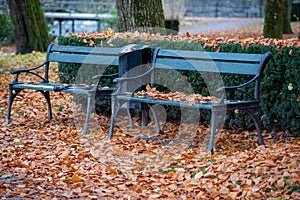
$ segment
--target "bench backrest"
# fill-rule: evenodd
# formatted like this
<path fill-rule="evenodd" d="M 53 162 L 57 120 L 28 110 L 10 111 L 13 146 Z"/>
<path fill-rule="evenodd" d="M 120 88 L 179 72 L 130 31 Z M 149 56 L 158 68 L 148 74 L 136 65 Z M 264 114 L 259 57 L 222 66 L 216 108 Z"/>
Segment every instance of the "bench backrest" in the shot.
<path fill-rule="evenodd" d="M 81 68 L 81 72 L 92 75 L 99 75 L 94 73 L 99 73 L 99 71 L 92 71 L 93 69 L 87 66 L 92 65 L 98 68 L 98 65 L 102 70 L 109 66 L 119 66 L 119 54 L 120 48 L 106 48 L 92 47 L 72 46 L 68 46 L 49 44 L 46 57 L 45 80 L 48 81 L 49 67 L 49 62 L 55 62 L 59 63 L 60 69 L 69 67 L 68 63 L 73 64 L 79 64 L 86 67 Z M 100 66 L 106 67 L 104 68 Z"/>
<path fill-rule="evenodd" d="M 169 67 L 176 70 L 184 70 L 204 72 L 214 72 L 236 74 L 255 75 L 260 74 L 263 67 L 265 67 L 267 61 L 269 57 L 269 53 L 263 54 L 248 54 L 232 53 L 210 52 L 193 51 L 181 50 L 167 50 L 161 49 L 158 54 L 156 60 L 156 68 L 167 68 Z"/>
<path fill-rule="evenodd" d="M 224 74 L 233 74 L 248 75 L 252 75 L 252 79 L 248 80 L 244 83 L 240 83 L 241 88 L 249 84 L 250 83 L 255 82 L 254 89 L 254 93 L 252 94 L 245 92 L 243 92 L 254 99 L 259 99 L 259 90 L 260 82 L 262 78 L 265 67 L 271 56 L 270 52 L 263 54 L 248 54 L 232 53 L 210 52 L 193 51 L 185 50 L 172 50 L 162 49 L 158 52 L 155 63 L 155 68 L 168 69 L 182 70 L 204 72 L 210 72 Z"/>
<path fill-rule="evenodd" d="M 73 63 L 84 64 L 107 65 L 113 65 L 118 66 L 119 61 L 118 60 L 120 48 L 105 48 L 91 47 L 69 46 L 55 45 L 51 44 L 53 45 L 49 45 L 47 53 L 47 61 L 54 62 Z"/>

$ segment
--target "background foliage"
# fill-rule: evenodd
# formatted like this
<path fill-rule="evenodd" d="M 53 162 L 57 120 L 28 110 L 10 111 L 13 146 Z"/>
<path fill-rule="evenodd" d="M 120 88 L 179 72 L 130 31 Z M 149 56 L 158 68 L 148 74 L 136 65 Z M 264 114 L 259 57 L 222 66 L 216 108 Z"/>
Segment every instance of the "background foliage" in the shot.
<path fill-rule="evenodd" d="M 7 44 L 13 42 L 14 40 L 13 26 L 11 20 L 10 16 L 5 14 L 0 14 L 0 43 Z"/>

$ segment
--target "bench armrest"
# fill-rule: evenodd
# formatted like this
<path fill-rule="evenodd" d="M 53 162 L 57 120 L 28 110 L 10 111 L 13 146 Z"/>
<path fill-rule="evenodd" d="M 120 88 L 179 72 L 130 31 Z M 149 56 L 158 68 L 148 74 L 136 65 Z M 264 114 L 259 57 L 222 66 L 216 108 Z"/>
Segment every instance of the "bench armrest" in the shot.
<path fill-rule="evenodd" d="M 95 86 L 96 87 L 98 87 L 100 84 L 101 78 L 111 78 L 119 75 L 117 74 L 119 73 L 114 73 L 116 74 L 108 74 L 104 75 L 102 74 L 96 75 L 92 77 L 93 80 L 97 80 L 97 82 Z"/>
<path fill-rule="evenodd" d="M 259 76 L 260 75 L 256 75 L 256 76 L 252 78 L 252 79 L 245 83 L 235 86 L 224 86 L 217 89 L 216 88 L 216 92 L 223 92 L 221 91 L 225 90 L 225 92 L 229 90 L 237 90 L 246 86 L 250 84 L 256 80 Z"/>
<path fill-rule="evenodd" d="M 45 62 L 40 65 L 36 67 L 30 68 L 23 68 L 10 70 L 10 73 L 13 74 L 17 74 L 21 73 L 28 72 L 35 70 L 42 67 L 43 66 L 47 63 L 47 61 Z"/>
<path fill-rule="evenodd" d="M 120 83 L 128 81 L 134 81 L 136 80 L 144 77 L 151 73 L 154 69 L 154 65 L 152 65 L 150 69 L 149 69 L 144 73 L 137 76 L 132 77 L 128 77 L 124 78 L 125 77 L 121 78 L 115 78 L 113 81 L 116 83 Z"/>
<path fill-rule="evenodd" d="M 115 92 L 112 93 L 112 96 L 115 96 L 119 94 L 124 92 L 123 90 L 122 92 L 123 84 L 124 84 L 129 81 L 139 83 L 137 84 L 141 84 L 141 78 L 142 78 L 152 73 L 155 67 L 155 66 L 152 62 L 151 64 L 151 68 L 149 69 L 144 73 L 137 76 L 132 77 L 120 78 L 116 78 L 112 81 L 117 84 L 118 84 L 118 86 Z M 129 91 L 124 91 L 127 92 Z"/>
<path fill-rule="evenodd" d="M 104 78 L 108 77 L 112 77 L 120 75 L 117 73 L 114 74 L 98 75 L 94 76 L 91 78 L 94 80 L 104 77 Z"/>
<path fill-rule="evenodd" d="M 217 93 L 221 93 L 222 91 L 221 98 L 220 102 L 224 102 L 226 97 L 226 93 L 231 90 L 237 91 L 242 93 L 253 99 L 257 99 L 254 96 L 243 90 L 241 89 L 255 81 L 259 78 L 259 75 L 256 75 L 256 76 L 252 78 L 252 79 L 245 83 L 235 86 L 224 86 L 219 88 L 215 90 Z"/>
<path fill-rule="evenodd" d="M 40 65 L 36 67 L 30 68 L 22 68 L 18 69 L 10 70 L 10 72 L 13 76 L 15 74 L 16 76 L 13 82 L 11 83 L 15 84 L 13 83 L 18 83 L 18 78 L 21 73 L 29 73 L 34 75 L 40 78 L 44 82 L 48 82 L 48 68 L 47 64 L 48 65 L 49 64 L 48 61 L 46 61 Z M 33 71 L 42 67 L 45 66 L 47 67 L 47 68 L 45 71 L 45 76 L 44 78 L 41 76 L 34 72 Z"/>

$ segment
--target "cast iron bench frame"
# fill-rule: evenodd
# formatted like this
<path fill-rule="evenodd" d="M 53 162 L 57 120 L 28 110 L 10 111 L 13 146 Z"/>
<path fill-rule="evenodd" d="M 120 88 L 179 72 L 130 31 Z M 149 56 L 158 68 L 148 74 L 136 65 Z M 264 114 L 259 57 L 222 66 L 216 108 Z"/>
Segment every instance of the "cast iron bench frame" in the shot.
<path fill-rule="evenodd" d="M 211 110 L 211 120 L 210 137 L 208 149 L 213 155 L 214 149 L 214 137 L 218 123 L 222 120 L 218 117 L 224 112 L 237 110 L 242 110 L 249 114 L 254 121 L 258 136 L 258 145 L 264 145 L 264 142 L 262 134 L 259 110 L 260 97 L 259 90 L 264 70 L 271 56 L 270 52 L 263 54 L 248 54 L 232 53 L 206 52 L 182 50 L 170 50 L 158 48 L 154 50 L 152 63 L 144 74 L 139 75 L 135 77 L 116 78 L 115 80 L 118 84 L 117 90 L 112 95 L 112 111 L 110 127 L 108 138 L 110 139 L 113 135 L 115 119 L 118 110 L 125 102 L 138 102 L 150 106 L 155 104 L 175 106 L 182 106 L 192 108 Z M 194 103 L 178 102 L 167 100 L 155 100 L 151 97 L 142 98 L 134 96 L 134 93 L 128 95 L 124 89 L 124 84 L 131 82 L 141 83 L 141 79 L 151 76 L 151 85 L 155 84 L 154 77 L 155 70 L 156 68 L 176 70 L 186 70 L 206 72 L 215 72 L 225 74 L 248 75 L 252 75 L 253 78 L 242 84 L 234 86 L 222 86 L 215 91 L 223 93 L 223 94 L 219 101 L 215 103 Z M 233 91 L 245 94 L 252 99 L 239 101 L 235 100 L 226 101 L 226 93 L 229 91 Z M 149 108 L 148 106 L 141 106 L 142 110 L 142 126 L 146 126 L 148 118 L 147 116 Z M 254 82 L 254 93 L 251 94 L 243 89 L 244 88 Z M 156 132 L 160 133 L 161 129 L 156 114 L 153 113 L 156 126 Z M 216 66 L 205 65 L 208 59 L 214 62 Z"/>
<path fill-rule="evenodd" d="M 88 86 L 76 85 L 69 85 L 58 83 L 49 82 L 49 68 L 51 62 L 64 63 L 89 64 L 96 65 L 108 65 L 118 66 L 119 62 L 119 48 L 103 48 L 93 47 L 71 46 L 67 46 L 50 44 L 48 47 L 46 57 L 46 61 L 39 66 L 27 69 L 14 69 L 9 72 L 16 77 L 14 79 L 9 85 L 9 89 L 8 110 L 6 118 L 6 124 L 10 123 L 11 111 L 12 105 L 15 98 L 22 90 L 27 89 L 41 92 L 47 101 L 48 115 L 48 120 L 52 119 L 52 113 L 50 97 L 50 92 L 63 92 L 77 94 L 87 95 L 86 117 L 82 133 L 82 135 L 85 135 L 88 129 L 89 118 L 93 107 L 92 103 L 96 92 L 100 92 L 104 96 L 109 96 L 113 92 L 115 88 L 100 87 L 101 77 L 113 78 L 118 77 L 118 73 L 102 75 L 104 74 L 95 75 L 92 79 L 96 80 L 96 84 Z M 23 83 L 18 80 L 21 74 L 32 75 L 38 77 L 42 81 L 39 83 Z M 40 75 L 36 70 L 43 68 L 44 66 L 44 74 Z"/>

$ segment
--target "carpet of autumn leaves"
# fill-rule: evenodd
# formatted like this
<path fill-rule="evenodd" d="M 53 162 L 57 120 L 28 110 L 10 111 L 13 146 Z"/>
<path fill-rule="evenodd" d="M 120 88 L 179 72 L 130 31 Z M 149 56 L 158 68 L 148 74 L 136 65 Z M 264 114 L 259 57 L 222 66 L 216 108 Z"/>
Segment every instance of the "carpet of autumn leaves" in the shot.
<path fill-rule="evenodd" d="M 300 40 L 298 39 L 299 27 L 300 27 L 299 22 L 294 22 L 290 25 L 293 31 L 293 34 L 284 34 L 282 39 L 270 38 L 265 38 L 262 36 L 263 30 L 262 24 L 259 24 L 248 27 L 220 31 L 204 33 L 197 33 L 191 34 L 188 32 L 178 35 L 163 35 L 159 33 L 153 34 L 137 32 L 133 32 L 117 33 L 110 29 L 104 31 L 89 33 L 85 32 L 79 33 L 70 33 L 65 37 L 71 37 L 73 36 L 83 38 L 110 38 L 107 43 L 113 47 L 113 40 L 118 38 L 129 39 L 129 42 L 133 41 L 137 39 L 141 39 L 145 41 L 155 40 L 178 41 L 191 41 L 200 42 L 204 44 L 204 48 L 211 46 L 215 47 L 214 51 L 218 52 L 218 45 L 226 43 L 238 43 L 244 46 L 247 46 L 252 44 L 263 45 L 274 45 L 278 47 L 294 46 L 299 47 L 300 45 Z M 83 39 L 87 46 L 94 46 L 95 44 L 94 40 L 89 40 Z"/>
<path fill-rule="evenodd" d="M 34 66 L 45 60 L 45 54 L 37 52 L 25 55 L 17 55 L 0 52 L 0 186 L 0 199 L 71 199 L 221 199 L 300 199 L 300 139 L 290 137 L 285 133 L 270 134 L 264 130 L 265 146 L 258 146 L 256 133 L 245 130 L 220 130 L 216 144 L 216 152 L 213 156 L 205 150 L 205 142 L 207 138 L 209 129 L 204 125 L 200 124 L 196 126 L 196 131 L 187 140 L 193 139 L 193 148 L 189 148 L 189 143 L 172 144 L 163 145 L 155 141 L 139 139 L 140 134 L 153 134 L 155 129 L 153 125 L 143 129 L 138 126 L 139 120 L 135 119 L 136 129 L 129 129 L 127 121 L 119 117 L 116 123 L 115 134 L 111 141 L 107 140 L 110 119 L 105 116 L 92 115 L 89 132 L 85 137 L 80 135 L 83 123 L 76 121 L 78 115 L 83 115 L 74 111 L 74 103 L 70 94 L 62 93 L 52 93 L 51 97 L 53 108 L 54 119 L 47 121 L 47 108 L 42 95 L 36 92 L 23 91 L 17 98 L 13 106 L 12 119 L 10 125 L 5 125 L 8 93 L 7 88 L 9 83 L 13 78 L 9 73 L 9 69 Z M 165 123 L 163 127 L 165 133 L 162 137 L 167 141 L 172 140 L 179 132 L 179 126 L 171 123 Z M 181 132 L 184 138 L 192 130 L 191 125 L 180 124 Z M 53 65 L 51 69 L 52 81 L 57 81 L 57 66 Z"/>

